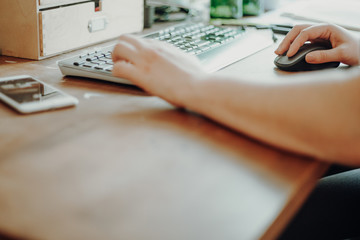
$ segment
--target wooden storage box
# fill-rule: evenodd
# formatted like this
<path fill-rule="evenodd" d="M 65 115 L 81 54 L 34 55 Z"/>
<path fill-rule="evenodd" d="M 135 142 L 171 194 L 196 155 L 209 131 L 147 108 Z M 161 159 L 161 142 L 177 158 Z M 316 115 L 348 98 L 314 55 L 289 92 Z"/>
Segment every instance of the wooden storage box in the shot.
<path fill-rule="evenodd" d="M 4 55 L 38 60 L 64 52 L 107 40 L 115 38 L 124 33 L 138 32 L 143 29 L 143 0 L 37 0 L 1 0 L 0 15 L 0 54 Z"/>

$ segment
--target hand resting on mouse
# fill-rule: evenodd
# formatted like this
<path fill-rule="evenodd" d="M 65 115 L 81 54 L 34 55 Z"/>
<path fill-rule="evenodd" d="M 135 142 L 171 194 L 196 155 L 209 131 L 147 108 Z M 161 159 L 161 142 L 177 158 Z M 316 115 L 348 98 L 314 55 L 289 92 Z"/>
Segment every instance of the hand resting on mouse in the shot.
<path fill-rule="evenodd" d="M 303 71 L 320 70 L 330 68 L 335 68 L 339 66 L 340 62 L 328 62 L 313 64 L 314 63 L 309 63 L 305 60 L 307 55 L 308 55 L 315 51 L 319 52 L 320 51 L 332 49 L 331 45 L 326 42 L 315 42 L 311 43 L 306 43 L 300 47 L 296 54 L 290 57 L 287 56 L 287 52 L 282 55 L 279 55 L 275 58 L 274 63 L 279 69 L 286 71 Z"/>
<path fill-rule="evenodd" d="M 319 24 L 315 25 L 296 25 L 287 35 L 276 50 L 275 53 L 281 55 L 287 51 L 287 56 L 291 57 L 295 55 L 301 46 L 303 46 L 305 42 L 309 41 L 314 42 L 323 41 L 327 41 L 331 43 L 333 49 L 313 51 L 313 52 L 307 54 L 305 59 L 307 63 L 316 64 L 331 62 L 341 62 L 348 65 L 359 65 L 359 56 L 360 52 L 358 40 L 351 33 L 336 25 L 330 24 Z"/>

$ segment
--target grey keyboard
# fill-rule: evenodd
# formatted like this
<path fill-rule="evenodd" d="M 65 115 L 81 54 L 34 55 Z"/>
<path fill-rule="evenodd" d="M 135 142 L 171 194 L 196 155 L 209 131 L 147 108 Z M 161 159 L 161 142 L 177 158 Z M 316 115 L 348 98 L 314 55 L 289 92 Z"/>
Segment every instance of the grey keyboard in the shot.
<path fill-rule="evenodd" d="M 206 71 L 211 72 L 217 71 L 237 61 L 253 54 L 273 44 L 272 33 L 270 30 L 245 30 L 241 28 L 226 28 L 203 24 L 182 24 L 143 36 L 145 38 L 150 38 L 167 42 L 190 54 L 197 56 L 203 65 Z M 100 49 L 92 50 L 70 58 L 58 62 L 59 67 L 64 75 L 83 77 L 109 81 L 120 83 L 131 84 L 128 80 L 112 76 L 112 72 L 113 64 L 111 54 L 114 46 L 110 46 Z"/>

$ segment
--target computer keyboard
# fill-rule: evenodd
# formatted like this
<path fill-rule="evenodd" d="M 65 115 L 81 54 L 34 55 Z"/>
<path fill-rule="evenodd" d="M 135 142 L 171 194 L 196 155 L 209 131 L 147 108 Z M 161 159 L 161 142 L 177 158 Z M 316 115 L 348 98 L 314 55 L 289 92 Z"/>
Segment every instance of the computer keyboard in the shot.
<path fill-rule="evenodd" d="M 143 36 L 145 38 L 149 38 L 167 42 L 190 54 L 197 56 L 206 71 L 211 72 L 217 71 L 237 61 L 255 53 L 273 44 L 272 32 L 269 30 L 262 30 L 235 28 L 225 28 L 212 25 L 191 23 L 178 25 Z M 92 78 L 120 83 L 133 84 L 128 80 L 112 76 L 112 72 L 113 64 L 111 55 L 114 45 L 103 48 L 89 51 L 58 62 L 58 66 L 64 75 Z"/>

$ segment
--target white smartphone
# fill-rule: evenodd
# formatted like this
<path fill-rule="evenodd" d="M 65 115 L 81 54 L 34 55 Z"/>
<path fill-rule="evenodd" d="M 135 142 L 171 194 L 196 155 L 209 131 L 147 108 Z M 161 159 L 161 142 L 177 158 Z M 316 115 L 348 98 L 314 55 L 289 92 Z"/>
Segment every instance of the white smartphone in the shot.
<path fill-rule="evenodd" d="M 62 91 L 28 75 L 22 75 L 18 76 L 0 78 L 0 99 L 10 106 L 16 110 L 21 113 L 29 113 L 48 110 L 65 107 L 72 106 L 78 104 L 78 100 L 74 97 L 67 94 Z"/>

